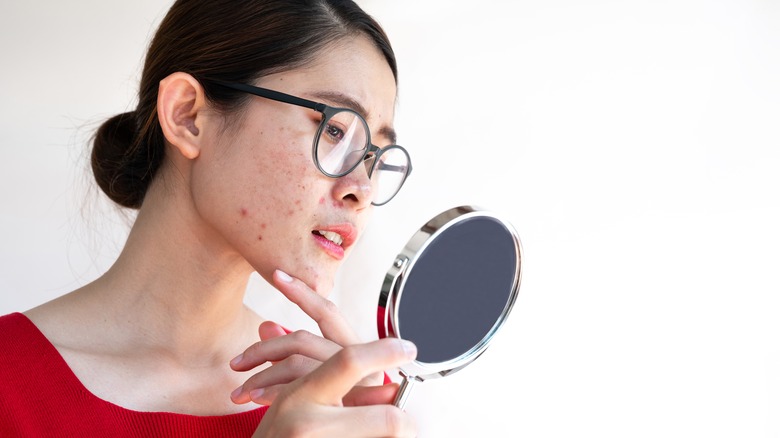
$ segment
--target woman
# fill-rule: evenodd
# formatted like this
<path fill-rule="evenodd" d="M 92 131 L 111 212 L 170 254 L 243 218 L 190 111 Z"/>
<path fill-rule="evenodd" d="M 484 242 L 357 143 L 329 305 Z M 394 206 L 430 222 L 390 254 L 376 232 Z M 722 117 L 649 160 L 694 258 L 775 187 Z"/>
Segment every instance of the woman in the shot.
<path fill-rule="evenodd" d="M 398 387 L 383 380 L 381 371 L 413 360 L 417 350 L 408 342 L 388 338 L 362 345 L 327 297 L 338 268 L 365 226 L 374 206 L 390 201 L 412 168 L 406 151 L 395 144 L 393 126 L 397 73 L 393 50 L 379 25 L 350 0 L 254 0 L 248 1 L 177 0 L 163 20 L 147 52 L 136 110 L 107 120 L 95 134 L 91 164 L 99 186 L 116 203 L 139 211 L 124 248 L 114 265 L 93 283 L 33 309 L 0 317 L 1 346 L 6 356 L 0 366 L 0 436 L 20 436 L 414 436 L 413 420 L 390 404 Z M 317 322 L 324 337 L 304 332 L 290 333 L 276 323 L 262 319 L 242 303 L 251 272 L 256 271 Z"/>

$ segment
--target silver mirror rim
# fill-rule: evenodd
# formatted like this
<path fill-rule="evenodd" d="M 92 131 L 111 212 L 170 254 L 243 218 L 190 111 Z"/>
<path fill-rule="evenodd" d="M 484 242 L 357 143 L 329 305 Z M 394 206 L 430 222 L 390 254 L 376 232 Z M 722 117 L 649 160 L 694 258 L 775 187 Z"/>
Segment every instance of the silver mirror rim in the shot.
<path fill-rule="evenodd" d="M 408 274 L 430 243 L 440 234 L 452 226 L 470 218 L 479 217 L 489 217 L 504 226 L 510 234 L 514 242 L 516 261 L 514 279 L 508 300 L 501 314 L 494 325 L 481 341 L 469 350 L 454 359 L 438 363 L 427 363 L 416 360 L 400 369 L 406 377 L 421 381 L 454 373 L 472 362 L 483 353 L 495 335 L 504 324 L 516 301 L 522 276 L 523 254 L 522 244 L 516 231 L 510 223 L 491 211 L 472 205 L 464 205 L 449 209 L 437 215 L 415 232 L 403 249 L 398 255 L 385 277 L 379 299 L 378 326 L 380 339 L 387 336 L 400 337 L 400 327 L 398 330 L 398 308 Z"/>

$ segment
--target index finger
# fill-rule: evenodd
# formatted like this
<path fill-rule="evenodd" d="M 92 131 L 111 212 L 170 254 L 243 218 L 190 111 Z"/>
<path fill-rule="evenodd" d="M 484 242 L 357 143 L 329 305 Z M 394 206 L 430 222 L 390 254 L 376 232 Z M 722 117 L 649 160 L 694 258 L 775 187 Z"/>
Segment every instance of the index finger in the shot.
<path fill-rule="evenodd" d="M 291 277 L 282 271 L 277 269 L 273 276 L 275 286 L 285 297 L 296 305 L 317 323 L 324 337 L 342 346 L 352 345 L 361 342 L 333 302 L 318 294 L 300 280 Z"/>

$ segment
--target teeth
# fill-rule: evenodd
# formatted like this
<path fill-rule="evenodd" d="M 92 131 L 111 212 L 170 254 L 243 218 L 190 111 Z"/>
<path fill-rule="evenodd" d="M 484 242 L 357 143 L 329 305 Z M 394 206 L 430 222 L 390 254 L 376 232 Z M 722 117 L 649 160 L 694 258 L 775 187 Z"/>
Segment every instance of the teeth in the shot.
<path fill-rule="evenodd" d="M 343 240 L 342 236 L 337 233 L 329 231 L 327 231 L 317 230 L 318 233 L 327 239 L 340 246 L 342 244 Z"/>

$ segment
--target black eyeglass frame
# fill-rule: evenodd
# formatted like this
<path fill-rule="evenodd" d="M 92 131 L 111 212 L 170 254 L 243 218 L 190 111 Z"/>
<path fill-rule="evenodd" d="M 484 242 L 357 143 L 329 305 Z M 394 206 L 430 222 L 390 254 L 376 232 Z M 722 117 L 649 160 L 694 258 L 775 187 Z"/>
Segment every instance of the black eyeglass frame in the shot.
<path fill-rule="evenodd" d="M 208 82 L 221 86 L 283 103 L 290 104 L 314 110 L 322 114 L 323 118 L 313 139 L 312 150 L 312 158 L 319 171 L 328 177 L 335 178 L 342 177 L 352 172 L 367 159 L 373 157 L 374 161 L 368 171 L 368 178 L 370 179 L 378 163 L 383 165 L 382 169 L 393 171 L 402 171 L 401 167 L 379 162 L 380 155 L 389 149 L 398 149 L 406 155 L 408 166 L 402 179 L 395 192 L 384 202 L 378 203 L 372 201 L 372 205 L 379 206 L 384 205 L 394 198 L 403 186 L 406 180 L 412 171 L 412 164 L 408 151 L 400 145 L 390 145 L 380 148 L 372 143 L 370 130 L 363 116 L 353 110 L 348 108 L 332 107 L 326 104 L 309 100 L 285 93 L 269 89 L 241 83 L 228 82 L 219 80 L 209 80 Z M 361 158 L 347 170 L 338 174 L 332 174 L 323 169 L 317 157 L 318 141 L 327 123 L 334 115 L 345 111 L 355 114 L 365 128 L 367 144 Z"/>

